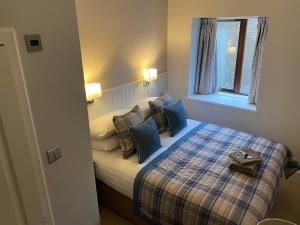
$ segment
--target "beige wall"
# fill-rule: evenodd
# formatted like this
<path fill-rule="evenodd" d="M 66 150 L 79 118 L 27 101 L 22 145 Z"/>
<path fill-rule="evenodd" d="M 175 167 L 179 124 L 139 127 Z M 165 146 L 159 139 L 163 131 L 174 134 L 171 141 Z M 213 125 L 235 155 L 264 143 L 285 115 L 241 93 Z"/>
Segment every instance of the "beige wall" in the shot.
<path fill-rule="evenodd" d="M 76 0 L 82 57 L 85 77 L 85 82 L 100 82 L 104 90 L 141 79 L 145 68 L 153 67 L 158 68 L 158 72 L 162 73 L 167 71 L 167 41 L 167 0 Z"/>
<path fill-rule="evenodd" d="M 175 97 L 185 99 L 185 103 L 188 111 L 191 117 L 239 129 L 272 138 L 288 145 L 296 154 L 300 159 L 300 121 L 299 117 L 300 107 L 299 95 L 300 73 L 300 44 L 299 40 L 300 36 L 299 15 L 300 1 L 294 0 L 288 0 L 284 1 L 280 0 L 267 1 L 255 0 L 250 1 L 230 0 L 225 1 L 217 0 L 191 0 L 187 1 L 177 0 L 170 0 L 168 10 L 168 60 L 169 90 Z M 267 40 L 263 62 L 261 87 L 258 106 L 259 112 L 257 113 L 244 111 L 200 102 L 186 99 L 187 94 L 191 29 L 192 18 L 201 17 L 224 17 L 227 16 L 270 16 L 270 27 Z"/>
<path fill-rule="evenodd" d="M 54 214 L 54 218 L 57 225 L 97 225 L 99 220 L 94 180 L 92 158 L 89 143 L 88 118 L 84 93 L 84 84 L 79 43 L 79 37 L 77 28 L 75 6 L 74 0 L 54 0 L 50 1 L 30 0 L 23 1 L 15 0 L 2 0 L 0 10 L 0 27 L 11 27 L 16 29 L 23 65 L 37 133 L 47 183 Z M 41 34 L 44 51 L 33 53 L 27 53 L 24 40 L 24 34 L 37 33 Z M 46 150 L 57 144 L 61 145 L 63 157 L 49 166 L 46 156 Z"/>

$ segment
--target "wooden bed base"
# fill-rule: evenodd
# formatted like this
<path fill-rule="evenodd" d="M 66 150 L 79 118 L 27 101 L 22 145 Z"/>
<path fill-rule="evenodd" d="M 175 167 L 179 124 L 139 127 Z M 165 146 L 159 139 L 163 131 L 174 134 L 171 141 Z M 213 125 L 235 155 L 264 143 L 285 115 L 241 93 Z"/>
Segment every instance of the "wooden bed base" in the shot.
<path fill-rule="evenodd" d="M 97 179 L 96 178 L 97 193 L 98 197 L 98 201 L 99 207 L 103 205 L 125 218 L 134 224 L 139 225 L 150 225 L 151 223 L 144 218 L 142 217 L 136 216 L 133 212 L 133 200 L 128 197 L 120 193 L 107 185 L 103 182 Z"/>

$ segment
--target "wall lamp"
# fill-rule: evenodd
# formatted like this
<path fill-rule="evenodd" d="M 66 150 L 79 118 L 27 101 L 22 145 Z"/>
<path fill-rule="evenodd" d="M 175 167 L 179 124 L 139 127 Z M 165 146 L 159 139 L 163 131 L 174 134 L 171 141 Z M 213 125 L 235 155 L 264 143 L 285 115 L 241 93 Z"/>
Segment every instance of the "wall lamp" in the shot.
<path fill-rule="evenodd" d="M 85 90 L 86 94 L 87 104 L 89 104 L 94 103 L 94 99 L 98 98 L 102 96 L 101 84 L 99 83 L 90 83 L 85 85 Z"/>
<path fill-rule="evenodd" d="M 157 83 L 157 69 L 155 68 L 149 68 L 151 69 L 146 69 L 144 72 L 144 87 L 148 87 L 151 81 L 156 81 Z"/>

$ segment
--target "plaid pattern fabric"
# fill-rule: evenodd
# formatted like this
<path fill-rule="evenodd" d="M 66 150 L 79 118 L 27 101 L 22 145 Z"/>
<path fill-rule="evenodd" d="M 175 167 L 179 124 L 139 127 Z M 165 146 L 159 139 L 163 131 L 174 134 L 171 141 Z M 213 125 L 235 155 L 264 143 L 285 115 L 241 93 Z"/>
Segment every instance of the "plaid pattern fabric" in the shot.
<path fill-rule="evenodd" d="M 202 123 L 188 134 L 175 143 L 167 150 L 144 167 L 137 175 L 134 186 L 134 210 L 137 215 L 143 215 L 149 219 L 155 224 L 170 225 L 237 225 L 239 224 L 254 225 L 270 213 L 277 192 L 279 180 L 282 175 L 287 155 L 286 147 L 270 140 L 231 129 L 209 124 Z M 261 153 L 262 162 L 255 178 L 238 172 L 234 172 L 229 169 L 230 162 L 229 153 L 232 149 L 248 146 Z"/>
<path fill-rule="evenodd" d="M 129 131 L 129 127 L 135 126 L 144 122 L 144 119 L 141 111 L 138 105 L 136 105 L 131 111 L 123 115 L 119 116 L 114 116 L 113 119 L 113 123 L 116 130 L 117 134 L 123 153 L 123 158 L 126 159 L 128 158 L 135 153 L 135 148 L 133 140 Z"/>
<path fill-rule="evenodd" d="M 158 98 L 154 101 L 149 101 L 150 113 L 151 116 L 155 122 L 158 129 L 159 133 L 161 133 L 166 130 L 167 126 L 168 126 L 167 121 L 167 119 L 162 109 L 168 106 L 172 103 L 172 97 L 168 94 L 166 94 Z"/>

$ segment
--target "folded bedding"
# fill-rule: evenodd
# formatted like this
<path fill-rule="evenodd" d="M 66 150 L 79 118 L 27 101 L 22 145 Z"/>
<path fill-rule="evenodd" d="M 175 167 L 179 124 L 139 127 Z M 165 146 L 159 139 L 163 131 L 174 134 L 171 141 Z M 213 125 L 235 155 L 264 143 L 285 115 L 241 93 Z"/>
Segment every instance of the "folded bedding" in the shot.
<path fill-rule="evenodd" d="M 258 137 L 239 131 L 210 124 L 202 123 L 178 140 L 162 153 L 142 168 L 136 175 L 133 192 L 134 211 L 138 215 L 143 215 L 155 224 L 169 225 L 173 224 L 184 225 L 236 225 L 240 224 L 249 225 L 255 225 L 269 214 L 272 208 L 278 188 L 279 180 L 283 173 L 289 151 L 284 145 L 262 137 Z M 232 160 L 229 156 L 232 149 L 242 148 L 250 148 L 260 153 L 262 160 L 254 177 L 230 170 L 229 166 Z"/>
<path fill-rule="evenodd" d="M 232 151 L 229 155 L 233 160 L 239 164 L 244 166 L 256 164 L 256 165 L 261 163 L 262 159 L 260 155 L 260 152 L 257 152 L 249 148 L 242 148 L 240 149 L 236 149 Z"/>
<path fill-rule="evenodd" d="M 240 172 L 251 176 L 255 176 L 258 170 L 259 166 L 258 164 L 246 165 L 248 166 L 242 165 L 234 161 L 233 160 L 229 166 L 230 169 L 234 171 Z"/>
<path fill-rule="evenodd" d="M 240 172 L 251 176 L 255 176 L 262 161 L 262 159 L 260 155 L 260 152 L 257 152 L 249 148 L 240 148 L 242 149 L 237 149 L 230 153 L 229 155 L 232 159 L 232 161 L 229 167 L 231 170 Z"/>

